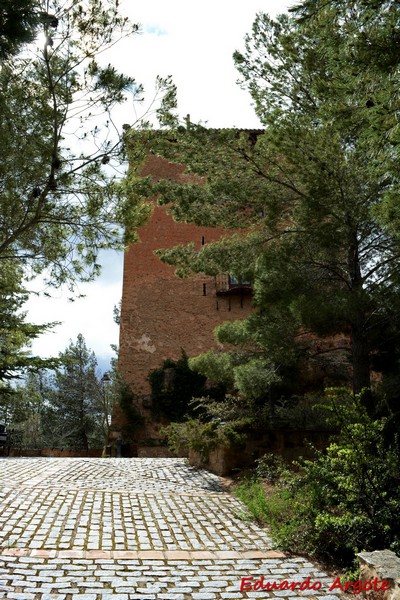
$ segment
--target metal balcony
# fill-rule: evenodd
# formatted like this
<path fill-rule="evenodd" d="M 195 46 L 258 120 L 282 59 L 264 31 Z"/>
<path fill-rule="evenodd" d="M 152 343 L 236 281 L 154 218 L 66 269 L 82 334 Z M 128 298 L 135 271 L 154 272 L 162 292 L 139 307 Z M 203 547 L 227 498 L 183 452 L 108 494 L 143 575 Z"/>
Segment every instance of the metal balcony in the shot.
<path fill-rule="evenodd" d="M 242 281 L 238 280 L 234 277 L 228 274 L 224 275 L 219 275 L 215 277 L 215 287 L 217 296 L 252 296 L 252 286 L 250 281 Z"/>

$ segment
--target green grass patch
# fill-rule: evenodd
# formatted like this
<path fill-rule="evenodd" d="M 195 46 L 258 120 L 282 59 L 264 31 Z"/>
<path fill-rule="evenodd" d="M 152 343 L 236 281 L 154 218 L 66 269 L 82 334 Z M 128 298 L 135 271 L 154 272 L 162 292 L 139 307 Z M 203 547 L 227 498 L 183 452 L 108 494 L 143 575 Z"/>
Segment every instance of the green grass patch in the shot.
<path fill-rule="evenodd" d="M 274 486 L 266 486 L 261 480 L 255 479 L 248 479 L 241 482 L 236 488 L 234 493 L 246 506 L 249 512 L 259 525 L 268 527 L 272 535 L 278 546 L 284 550 L 292 552 L 299 552 L 299 546 L 304 543 L 302 532 L 304 528 L 299 520 L 299 516 L 298 511 L 294 510 L 293 498 L 290 490 L 282 487 Z"/>

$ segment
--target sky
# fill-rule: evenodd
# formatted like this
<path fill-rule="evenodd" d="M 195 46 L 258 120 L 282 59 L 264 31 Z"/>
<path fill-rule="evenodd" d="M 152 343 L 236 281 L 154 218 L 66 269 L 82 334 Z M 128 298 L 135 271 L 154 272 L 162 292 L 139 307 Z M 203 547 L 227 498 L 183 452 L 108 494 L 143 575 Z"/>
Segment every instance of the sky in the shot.
<path fill-rule="evenodd" d="M 181 118 L 189 114 L 193 122 L 200 121 L 211 127 L 235 127 L 256 128 L 261 125 L 254 113 L 249 94 L 237 85 L 238 74 L 234 67 L 232 55 L 236 49 L 242 50 L 244 35 L 249 32 L 257 12 L 266 12 L 272 16 L 286 11 L 294 2 L 283 0 L 193 0 L 120 0 L 120 11 L 140 26 L 140 33 L 118 43 L 106 56 L 106 60 L 144 86 L 145 100 L 140 113 L 129 100 L 118 111 L 115 118 L 118 123 L 133 124 L 154 98 L 156 75 L 164 77 L 171 75 L 178 90 L 178 111 Z M 122 290 L 123 253 L 108 251 L 101 254 L 102 274 L 96 281 L 80 285 L 78 292 L 85 297 L 69 301 L 70 293 L 65 289 L 51 291 L 52 298 L 33 295 L 26 305 L 29 320 L 36 323 L 61 322 L 48 333 L 35 340 L 32 346 L 32 352 L 43 357 L 56 356 L 68 346 L 71 340 L 75 342 L 79 332 L 83 335 L 89 348 L 95 352 L 102 372 L 108 370 L 110 358 L 115 355 L 110 345 L 118 345 L 119 329 L 113 319 L 113 308 L 120 302 Z M 38 292 L 43 289 L 39 279 L 33 285 Z"/>

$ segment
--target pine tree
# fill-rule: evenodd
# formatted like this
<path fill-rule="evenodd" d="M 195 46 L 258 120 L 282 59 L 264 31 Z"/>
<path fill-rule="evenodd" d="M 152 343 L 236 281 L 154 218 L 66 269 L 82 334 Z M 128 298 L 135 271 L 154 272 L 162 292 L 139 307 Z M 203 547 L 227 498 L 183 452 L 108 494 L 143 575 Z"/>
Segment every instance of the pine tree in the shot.
<path fill-rule="evenodd" d="M 207 225 L 218 225 L 237 230 L 217 242 L 206 245 L 199 251 L 192 246 L 160 251 L 161 259 L 178 267 L 178 274 L 184 276 L 193 271 L 214 274 L 228 272 L 239 278 L 253 281 L 255 312 L 241 323 L 226 324 L 217 330 L 218 341 L 236 343 L 238 350 L 234 360 L 264 362 L 266 382 L 305 361 L 324 364 L 343 381 L 350 375 L 354 394 L 370 389 L 373 362 L 387 351 L 387 338 L 399 349 L 399 272 L 400 240 L 395 226 L 382 218 L 392 198 L 397 198 L 399 186 L 385 154 L 382 165 L 372 151 L 371 137 L 373 133 L 367 92 L 369 87 L 392 90 L 391 74 L 362 72 L 362 83 L 351 73 L 357 70 L 357 58 L 351 59 L 346 27 L 341 19 L 329 19 L 329 6 L 316 18 L 303 23 L 284 14 L 274 21 L 262 13 L 257 16 L 252 32 L 246 39 L 244 52 L 235 52 L 235 60 L 244 85 L 251 92 L 257 113 L 265 127 L 264 132 L 214 131 L 189 123 L 166 134 L 131 135 L 132 154 L 137 157 L 151 151 L 187 166 L 187 170 L 204 177 L 203 185 L 181 185 L 170 182 L 132 181 L 139 197 L 159 193 L 159 202 L 169 204 L 176 219 Z M 363 397 L 370 410 L 374 409 L 371 396 L 367 391 Z M 344 343 L 328 344 L 336 336 Z M 326 340 L 326 344 L 318 345 L 317 339 Z M 255 370 L 249 362 L 248 374 Z"/>
<path fill-rule="evenodd" d="M 138 217 L 122 186 L 120 173 L 125 159 L 123 139 L 124 132 L 114 126 L 112 110 L 130 97 L 134 103 L 142 98 L 142 87 L 131 77 L 118 72 L 112 64 L 102 64 L 101 56 L 120 39 L 137 32 L 138 27 L 120 14 L 118 0 L 52 1 L 37 0 L 34 5 L 40 21 L 38 40 L 23 52 L 2 62 L 0 68 L 0 135 L 3 151 L 0 167 L 0 260 L 10 258 L 18 261 L 33 273 L 45 273 L 47 280 L 54 285 L 90 280 L 99 273 L 98 251 L 110 248 L 121 249 L 133 231 Z M 158 99 L 173 92 L 171 80 L 158 78 Z"/>
<path fill-rule="evenodd" d="M 35 0 L 2 0 L 0 8 L 0 60 L 3 60 L 18 53 L 22 46 L 33 41 L 40 22 L 39 3 Z"/>
<path fill-rule="evenodd" d="M 103 442 L 101 432 L 101 422 L 100 397 L 101 391 L 96 374 L 97 363 L 94 353 L 87 348 L 83 335 L 79 334 L 75 343 L 71 342 L 64 352 L 59 354 L 64 366 L 56 372 L 55 381 L 54 415 L 57 426 L 62 438 L 69 447 L 75 449 L 81 449 L 86 451 L 93 446 L 101 447 Z"/>

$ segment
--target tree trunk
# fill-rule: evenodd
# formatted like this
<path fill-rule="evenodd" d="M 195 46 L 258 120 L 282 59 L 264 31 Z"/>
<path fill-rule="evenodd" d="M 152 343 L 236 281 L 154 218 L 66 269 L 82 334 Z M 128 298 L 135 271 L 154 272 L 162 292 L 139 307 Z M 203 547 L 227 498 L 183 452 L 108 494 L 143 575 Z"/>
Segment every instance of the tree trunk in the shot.
<path fill-rule="evenodd" d="M 353 394 L 359 394 L 363 392 L 361 399 L 370 414 L 373 410 L 373 403 L 371 391 L 370 368 L 370 348 L 368 340 L 365 334 L 366 313 L 365 313 L 363 283 L 359 258 L 357 237 L 355 235 L 349 246 L 348 259 L 348 264 L 353 298 L 354 312 L 351 319 L 351 339 Z"/>
<path fill-rule="evenodd" d="M 84 405 L 84 401 L 82 397 L 80 400 L 80 408 L 79 412 L 80 428 L 79 426 L 80 432 L 80 443 L 82 448 L 86 451 L 88 451 L 88 440 L 86 431 L 85 416 Z"/>
<path fill-rule="evenodd" d="M 371 384 L 370 377 L 369 350 L 369 346 L 361 329 L 358 325 L 352 325 L 351 338 L 352 363 L 353 371 L 353 390 L 354 394 L 358 394 L 365 388 L 369 389 Z"/>
<path fill-rule="evenodd" d="M 82 436 L 81 436 L 83 447 L 86 452 L 88 452 L 89 449 L 88 444 L 88 440 L 87 435 L 85 430 L 83 428 L 82 432 Z"/>

